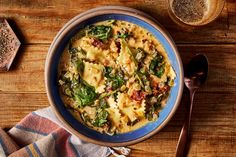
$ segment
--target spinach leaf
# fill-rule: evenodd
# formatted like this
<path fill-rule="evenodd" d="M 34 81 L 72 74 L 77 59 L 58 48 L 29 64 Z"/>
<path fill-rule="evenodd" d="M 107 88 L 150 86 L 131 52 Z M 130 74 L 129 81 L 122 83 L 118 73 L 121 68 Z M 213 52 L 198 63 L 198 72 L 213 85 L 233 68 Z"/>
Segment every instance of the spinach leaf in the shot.
<path fill-rule="evenodd" d="M 160 103 L 156 103 L 152 105 L 147 109 L 146 115 L 145 113 L 147 119 L 150 121 L 153 120 L 154 116 L 155 113 L 156 115 L 157 109 L 158 111 L 161 107 L 161 104 Z"/>
<path fill-rule="evenodd" d="M 118 75 L 112 74 L 112 70 L 114 70 L 110 67 L 105 67 L 104 76 L 107 78 L 108 82 L 112 82 L 111 83 L 112 90 L 115 90 L 123 85 L 125 81 L 124 81 L 123 77 L 122 77 Z"/>
<path fill-rule="evenodd" d="M 157 77 L 161 78 L 161 77 L 164 73 L 165 69 L 165 65 L 161 65 L 158 69 L 155 74 Z"/>
<path fill-rule="evenodd" d="M 82 75 L 82 74 L 84 70 L 84 64 L 82 60 L 83 59 L 77 58 L 75 58 L 70 61 L 72 62 L 74 66 L 77 70 L 80 75 Z"/>
<path fill-rule="evenodd" d="M 110 78 L 111 76 L 110 75 L 113 69 L 111 68 L 113 67 L 108 67 L 106 66 L 104 71 L 104 75 L 106 78 Z"/>
<path fill-rule="evenodd" d="M 120 87 L 124 84 L 124 80 L 119 76 L 115 76 L 112 80 L 112 90 L 114 90 Z"/>
<path fill-rule="evenodd" d="M 111 26 L 99 25 L 93 25 L 89 26 L 89 27 L 87 31 L 87 34 L 96 38 L 104 41 L 105 40 L 106 40 L 111 36 L 112 30 Z"/>
<path fill-rule="evenodd" d="M 78 48 L 74 47 L 70 49 L 69 50 L 70 55 L 71 54 L 75 54 L 79 52 Z"/>
<path fill-rule="evenodd" d="M 94 126 L 98 127 L 105 126 L 103 125 L 109 121 L 107 119 L 109 114 L 108 113 L 106 110 L 98 109 L 96 113 L 96 117 L 92 123 Z"/>
<path fill-rule="evenodd" d="M 138 65 L 138 64 L 137 60 L 136 60 L 134 55 L 132 51 L 131 50 L 131 49 L 126 41 L 123 39 L 121 42 L 121 47 L 127 51 L 131 57 L 132 60 L 137 67 Z"/>
<path fill-rule="evenodd" d="M 163 56 L 159 54 L 157 54 L 157 55 L 151 62 L 149 66 L 149 69 L 150 73 L 155 75 L 160 78 L 164 73 L 165 71 L 165 65 Z"/>
<path fill-rule="evenodd" d="M 120 33 L 115 36 L 115 38 L 120 38 L 124 39 L 129 37 L 129 34 L 127 32 L 123 34 Z"/>
<path fill-rule="evenodd" d="M 127 28 L 121 28 L 121 30 L 119 31 L 117 31 L 117 36 L 116 34 L 115 38 L 119 38 L 124 39 L 129 37 L 130 35 L 131 37 L 131 34 Z"/>
<path fill-rule="evenodd" d="M 97 96 L 96 92 L 95 94 L 95 89 L 94 87 L 90 85 L 86 82 L 84 80 L 80 79 L 80 83 L 77 84 L 72 87 L 73 91 L 74 98 L 78 104 L 78 107 L 83 107 L 89 105 L 91 105 L 95 100 Z"/>

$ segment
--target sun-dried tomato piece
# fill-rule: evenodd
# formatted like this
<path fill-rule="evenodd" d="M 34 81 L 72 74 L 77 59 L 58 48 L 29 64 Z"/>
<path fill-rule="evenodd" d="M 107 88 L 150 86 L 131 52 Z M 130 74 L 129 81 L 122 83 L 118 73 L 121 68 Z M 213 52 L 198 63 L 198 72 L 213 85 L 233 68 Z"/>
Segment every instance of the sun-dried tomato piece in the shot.
<path fill-rule="evenodd" d="M 107 48 L 106 47 L 106 45 L 101 41 L 97 39 L 92 39 L 92 40 L 91 44 L 96 47 L 103 49 Z"/>
<path fill-rule="evenodd" d="M 131 99 L 138 101 L 142 101 L 146 96 L 146 93 L 140 90 L 139 91 L 135 90 L 135 92 L 134 90 L 131 96 Z"/>

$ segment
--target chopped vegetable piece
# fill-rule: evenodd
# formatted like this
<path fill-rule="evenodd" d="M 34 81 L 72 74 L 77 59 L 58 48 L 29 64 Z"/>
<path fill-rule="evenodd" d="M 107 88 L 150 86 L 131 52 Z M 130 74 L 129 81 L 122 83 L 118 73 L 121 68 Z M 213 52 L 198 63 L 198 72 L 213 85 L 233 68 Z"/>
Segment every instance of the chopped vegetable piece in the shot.
<path fill-rule="evenodd" d="M 70 88 L 66 88 L 64 91 L 64 92 L 67 96 L 72 97 L 72 92 Z"/>
<path fill-rule="evenodd" d="M 105 67 L 104 76 L 109 80 L 107 81 L 112 83 L 111 84 L 112 90 L 115 90 L 123 85 L 125 81 L 124 80 L 121 76 L 117 75 L 113 75 L 112 72 L 113 69 L 110 67 Z"/>
<path fill-rule="evenodd" d="M 157 114 L 158 114 L 158 110 L 162 109 L 161 108 L 161 104 L 160 103 L 156 103 L 152 105 L 148 108 L 148 109 L 146 113 L 146 118 L 150 121 L 154 120 L 154 115 Z"/>
<path fill-rule="evenodd" d="M 112 89 L 114 90 L 122 86 L 124 82 L 124 81 L 121 77 L 117 76 L 115 76 L 112 81 Z"/>
<path fill-rule="evenodd" d="M 95 88 L 92 86 L 91 86 L 84 81 L 85 80 L 80 79 L 80 83 L 76 85 L 75 84 L 72 88 L 73 90 L 73 94 L 75 99 L 78 103 L 79 106 L 82 107 L 89 105 L 91 105 L 95 100 L 97 96 L 97 94 L 95 92 Z"/>
<path fill-rule="evenodd" d="M 124 28 L 120 28 L 122 29 L 116 33 L 118 34 L 114 37 L 116 38 L 120 38 L 125 39 L 129 37 L 130 35 L 130 31 L 129 33 L 128 29 Z"/>
<path fill-rule="evenodd" d="M 165 64 L 163 58 L 163 56 L 159 54 L 151 61 L 149 68 L 150 73 L 155 75 L 160 78 L 162 78 L 160 77 L 164 74 L 165 70 Z"/>
<path fill-rule="evenodd" d="M 133 54 L 126 41 L 123 39 L 121 42 L 121 47 L 124 47 L 131 57 L 132 60 L 137 67 L 138 64 Z"/>
<path fill-rule="evenodd" d="M 84 70 L 84 64 L 82 60 L 78 58 L 76 60 L 72 60 L 72 62 L 75 67 L 80 75 L 82 75 L 82 74 Z"/>
<path fill-rule="evenodd" d="M 104 109 L 109 107 L 109 106 L 106 100 L 103 98 L 104 99 L 100 99 L 98 108 Z"/>
<path fill-rule="evenodd" d="M 83 112 L 81 115 L 82 120 L 85 122 L 90 122 L 91 120 L 89 117 L 87 112 Z"/>
<path fill-rule="evenodd" d="M 131 99 L 138 101 L 142 101 L 146 96 L 145 92 L 141 91 L 142 90 L 136 91 L 137 90 L 133 91 L 132 96 L 131 94 Z"/>
<path fill-rule="evenodd" d="M 108 93 L 104 93 L 99 96 L 99 99 L 102 99 L 109 96 L 114 94 L 118 92 L 120 90 L 118 89 L 115 90 Z"/>
<path fill-rule="evenodd" d="M 104 126 L 105 122 L 106 124 L 108 120 L 107 121 L 108 116 L 108 112 L 106 110 L 98 109 L 96 113 L 96 117 L 94 121 L 92 123 L 94 126 L 99 127 Z"/>
<path fill-rule="evenodd" d="M 113 70 L 112 67 L 105 67 L 104 72 L 105 77 L 110 78 L 110 74 L 112 71 Z"/>
<path fill-rule="evenodd" d="M 146 52 L 141 48 L 137 48 L 135 51 L 136 55 L 135 56 L 135 60 L 136 58 L 137 62 L 141 63 L 139 62 L 143 62 L 143 61 L 146 56 Z"/>
<path fill-rule="evenodd" d="M 104 41 L 109 39 L 107 38 L 110 38 L 112 31 L 112 30 L 111 26 L 99 25 L 92 25 L 88 28 L 87 33 L 87 34 L 98 39 L 102 40 Z"/>
<path fill-rule="evenodd" d="M 121 33 L 118 34 L 114 37 L 119 38 L 120 38 L 124 39 L 129 37 L 129 34 L 128 33 L 120 34 Z"/>

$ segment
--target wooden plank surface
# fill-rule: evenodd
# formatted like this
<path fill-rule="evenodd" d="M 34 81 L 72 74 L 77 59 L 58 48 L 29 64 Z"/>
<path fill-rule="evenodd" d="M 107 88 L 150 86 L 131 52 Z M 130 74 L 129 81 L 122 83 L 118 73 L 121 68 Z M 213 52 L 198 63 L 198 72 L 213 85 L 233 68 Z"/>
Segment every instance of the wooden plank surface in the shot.
<path fill-rule="evenodd" d="M 98 6 L 109 5 L 121 5 L 136 8 L 144 11 L 148 13 L 156 19 L 162 24 L 163 24 L 173 37 L 177 43 L 236 43 L 236 6 L 234 0 L 228 0 L 220 17 L 215 21 L 207 26 L 195 28 L 183 28 L 173 23 L 168 15 L 167 9 L 168 7 L 167 0 L 127 0 L 99 1 L 95 0 L 65 1 L 59 1 L 55 0 L 47 1 L 38 1 L 37 3 L 29 0 L 2 0 L 0 12 L 0 16 L 10 19 L 20 35 L 24 43 L 50 43 L 53 39 L 61 27 L 73 17 L 84 11 Z"/>
<path fill-rule="evenodd" d="M 171 21 L 168 15 L 167 9 L 168 5 L 166 0 L 123 0 L 103 1 L 93 0 L 89 1 L 85 0 L 71 1 L 54 0 L 50 1 L 12 0 L 0 0 L 0 17 L 5 17 L 9 19 L 11 25 L 16 32 L 23 44 L 13 64 L 13 68 L 8 73 L 0 73 L 0 127 L 5 128 L 10 128 L 30 112 L 49 105 L 45 91 L 44 82 L 44 66 L 47 52 L 51 42 L 58 31 L 69 19 L 86 10 L 95 7 L 105 5 L 120 5 L 133 7 L 144 11 L 148 13 L 158 20 L 171 34 L 178 46 L 183 62 L 187 63 L 194 54 L 199 53 L 203 53 L 207 55 L 209 59 L 209 76 L 206 84 L 198 92 L 195 97 L 191 131 L 192 137 L 189 156 L 193 157 L 200 156 L 213 157 L 217 156 L 224 157 L 232 157 L 236 156 L 236 54 L 236 2 L 233 0 L 228 0 L 222 13 L 218 19 L 212 23 L 206 26 L 197 28 L 183 28 L 178 26 Z M 132 148 L 131 156 L 135 157 L 166 156 L 174 156 L 175 149 L 182 124 L 184 120 L 186 107 L 188 100 L 188 93 L 185 89 L 181 104 L 177 112 L 171 121 L 162 131 L 146 141 L 129 147 Z"/>

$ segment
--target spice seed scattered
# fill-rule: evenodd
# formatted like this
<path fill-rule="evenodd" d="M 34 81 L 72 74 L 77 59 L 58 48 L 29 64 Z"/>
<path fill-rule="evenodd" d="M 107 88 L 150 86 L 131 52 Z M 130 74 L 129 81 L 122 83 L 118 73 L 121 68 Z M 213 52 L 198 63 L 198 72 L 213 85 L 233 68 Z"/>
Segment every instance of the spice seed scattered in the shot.
<path fill-rule="evenodd" d="M 172 7 L 172 8 L 174 12 L 178 18 L 185 22 L 190 23 L 198 22 L 202 20 L 206 14 L 208 9 L 208 0 L 173 0 Z"/>
<path fill-rule="evenodd" d="M 12 57 L 14 57 L 17 50 L 18 50 L 20 43 L 18 39 L 15 35 L 6 21 L 7 20 L 1 19 L 0 20 L 0 71 L 6 69 L 4 70 L 8 70 L 13 59 Z"/>

